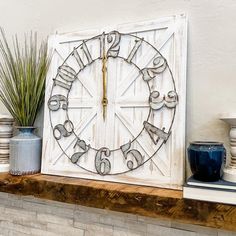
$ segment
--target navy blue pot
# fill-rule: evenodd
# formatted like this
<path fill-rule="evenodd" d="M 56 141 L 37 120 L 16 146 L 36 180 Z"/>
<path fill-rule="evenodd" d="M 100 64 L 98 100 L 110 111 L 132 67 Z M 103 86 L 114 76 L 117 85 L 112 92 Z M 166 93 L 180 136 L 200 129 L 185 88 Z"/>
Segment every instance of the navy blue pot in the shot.
<path fill-rule="evenodd" d="M 208 182 L 212 181 L 216 181 L 220 179 L 222 175 L 223 171 L 223 167 L 224 161 L 226 155 L 226 151 L 222 143 L 216 142 L 204 142 L 199 141 L 195 142 L 192 142 L 188 148 L 188 158 L 190 165 L 191 170 L 193 174 L 193 177 L 198 180 Z"/>

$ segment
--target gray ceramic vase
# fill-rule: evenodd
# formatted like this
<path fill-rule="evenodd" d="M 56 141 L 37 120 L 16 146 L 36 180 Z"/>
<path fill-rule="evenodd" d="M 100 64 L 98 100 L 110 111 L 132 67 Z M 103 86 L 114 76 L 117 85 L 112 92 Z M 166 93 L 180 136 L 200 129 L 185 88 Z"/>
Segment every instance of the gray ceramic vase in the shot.
<path fill-rule="evenodd" d="M 35 128 L 33 127 L 17 127 L 19 131 L 17 135 L 10 139 L 10 166 L 9 170 L 10 174 L 15 175 L 21 175 L 34 174 L 40 172 L 41 162 L 41 151 L 42 141 L 40 137 L 36 136 L 33 132 Z"/>

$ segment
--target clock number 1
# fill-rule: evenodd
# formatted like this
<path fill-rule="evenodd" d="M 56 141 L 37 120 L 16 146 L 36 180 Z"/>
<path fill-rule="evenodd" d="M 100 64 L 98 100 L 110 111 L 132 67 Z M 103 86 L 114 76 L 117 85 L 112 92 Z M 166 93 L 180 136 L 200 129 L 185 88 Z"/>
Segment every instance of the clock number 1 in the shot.
<path fill-rule="evenodd" d="M 138 39 L 140 40 L 135 40 L 135 44 L 130 53 L 127 59 L 125 60 L 129 63 L 131 63 L 131 62 L 133 58 L 137 52 L 143 41 L 143 39 Z"/>

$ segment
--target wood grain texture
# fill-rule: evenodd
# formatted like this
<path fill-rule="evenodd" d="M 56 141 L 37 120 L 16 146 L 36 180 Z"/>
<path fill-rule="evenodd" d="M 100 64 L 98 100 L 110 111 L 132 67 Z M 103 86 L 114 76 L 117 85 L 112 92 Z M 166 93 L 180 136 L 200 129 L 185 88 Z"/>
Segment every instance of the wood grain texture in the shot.
<path fill-rule="evenodd" d="M 85 206 L 111 210 L 115 211 L 136 214 L 161 219 L 177 221 L 191 224 L 211 227 L 228 230 L 236 230 L 236 207 L 229 205 L 183 199 L 182 191 L 132 185 L 99 181 L 44 175 L 39 174 L 30 176 L 23 176 L 15 177 L 4 173 L 0 175 L 0 191 L 10 193 L 22 195 L 32 195 L 36 197 L 63 202 L 77 204 Z"/>

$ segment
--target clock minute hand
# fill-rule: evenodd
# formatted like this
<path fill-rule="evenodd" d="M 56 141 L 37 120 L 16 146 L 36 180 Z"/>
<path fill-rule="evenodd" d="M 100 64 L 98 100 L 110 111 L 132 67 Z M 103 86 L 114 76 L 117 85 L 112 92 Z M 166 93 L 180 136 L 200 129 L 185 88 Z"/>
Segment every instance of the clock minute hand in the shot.
<path fill-rule="evenodd" d="M 103 96 L 102 100 L 103 112 L 103 119 L 105 122 L 106 114 L 107 106 L 108 102 L 107 97 L 107 78 L 106 76 L 107 70 L 106 66 L 107 58 L 105 54 L 105 48 L 103 48 L 103 52 L 102 65 L 102 70 L 103 86 Z"/>

